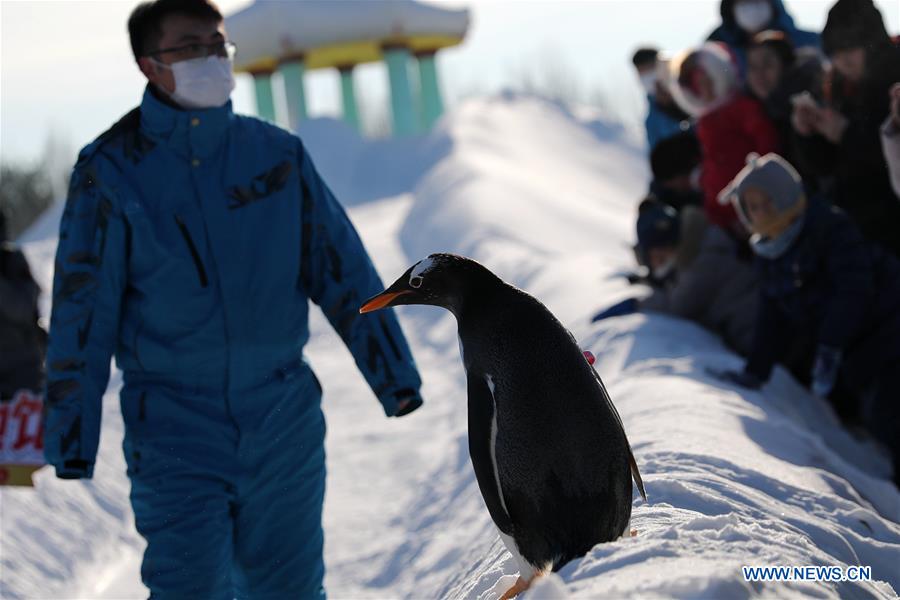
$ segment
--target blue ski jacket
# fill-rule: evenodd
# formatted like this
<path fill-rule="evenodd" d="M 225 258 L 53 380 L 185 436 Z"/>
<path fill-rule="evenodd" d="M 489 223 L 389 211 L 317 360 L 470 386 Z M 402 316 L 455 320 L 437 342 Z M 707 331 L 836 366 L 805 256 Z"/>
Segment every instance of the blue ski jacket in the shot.
<path fill-rule="evenodd" d="M 647 95 L 648 111 L 645 120 L 645 127 L 647 136 L 648 148 L 648 152 L 652 152 L 653 148 L 662 140 L 680 133 L 686 129 L 681 128 L 683 122 L 665 112 L 659 105 L 654 95 Z"/>
<path fill-rule="evenodd" d="M 302 348 L 308 338 L 308 298 L 318 304 L 343 340 L 388 416 L 397 414 L 400 400 L 411 400 L 404 413 L 420 406 L 420 378 L 396 317 L 389 311 L 358 315 L 362 300 L 383 290 L 382 282 L 347 216 L 316 171 L 299 137 L 259 119 L 234 114 L 230 102 L 220 108 L 182 111 L 163 102 L 148 88 L 140 105 L 79 153 L 62 219 L 55 268 L 46 389 L 45 456 L 61 478 L 91 477 L 99 440 L 102 398 L 108 383 L 111 355 L 115 357 L 127 387 L 129 379 L 167 383 L 221 378 L 221 396 L 248 395 L 302 359 Z"/>

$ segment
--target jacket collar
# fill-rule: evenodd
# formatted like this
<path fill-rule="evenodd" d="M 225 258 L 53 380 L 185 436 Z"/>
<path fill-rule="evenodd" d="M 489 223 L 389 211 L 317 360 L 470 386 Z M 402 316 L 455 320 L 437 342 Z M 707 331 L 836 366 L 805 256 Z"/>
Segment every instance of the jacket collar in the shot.
<path fill-rule="evenodd" d="M 160 99 L 149 84 L 144 93 L 141 105 L 141 127 L 150 138 L 168 145 L 175 153 L 188 159 L 211 157 L 224 141 L 231 121 L 234 117 L 231 100 L 221 107 L 204 109 L 182 109 Z"/>

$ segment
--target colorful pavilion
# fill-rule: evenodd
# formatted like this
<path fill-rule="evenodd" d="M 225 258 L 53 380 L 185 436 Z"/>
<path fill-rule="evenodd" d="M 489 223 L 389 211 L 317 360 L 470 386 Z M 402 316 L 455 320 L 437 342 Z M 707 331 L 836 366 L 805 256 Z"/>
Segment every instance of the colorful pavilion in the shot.
<path fill-rule="evenodd" d="M 226 27 L 230 37 L 238 46 L 234 71 L 253 75 L 258 115 L 275 121 L 275 103 L 271 77 L 277 70 L 283 78 L 290 127 L 293 131 L 307 115 L 304 73 L 315 69 L 334 68 L 340 73 L 343 119 L 359 130 L 359 118 L 352 70 L 360 64 L 382 61 L 387 65 L 394 135 L 409 135 L 428 130 L 441 115 L 443 108 L 435 55 L 439 50 L 460 44 L 469 26 L 468 9 L 450 9 L 413 0 L 318 0 L 288 1 L 256 0 L 252 5 L 226 18 Z M 413 79 L 409 74 L 414 64 Z"/>

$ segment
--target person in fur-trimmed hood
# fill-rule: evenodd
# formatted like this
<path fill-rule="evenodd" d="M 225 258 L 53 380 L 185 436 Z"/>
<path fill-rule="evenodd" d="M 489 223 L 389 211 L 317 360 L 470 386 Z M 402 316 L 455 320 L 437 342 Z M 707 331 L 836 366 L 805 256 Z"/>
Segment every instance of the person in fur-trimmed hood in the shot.
<path fill-rule="evenodd" d="M 679 105 L 687 112 L 697 118 L 697 136 L 700 141 L 703 156 L 700 182 L 704 197 L 704 209 L 710 222 L 736 234 L 743 233 L 733 208 L 718 202 L 718 195 L 743 166 L 745 157 L 752 152 L 763 154 L 779 150 L 779 135 L 760 102 L 743 92 L 734 60 L 726 47 L 718 43 L 706 43 L 699 48 L 682 53 L 671 62 L 672 93 Z"/>

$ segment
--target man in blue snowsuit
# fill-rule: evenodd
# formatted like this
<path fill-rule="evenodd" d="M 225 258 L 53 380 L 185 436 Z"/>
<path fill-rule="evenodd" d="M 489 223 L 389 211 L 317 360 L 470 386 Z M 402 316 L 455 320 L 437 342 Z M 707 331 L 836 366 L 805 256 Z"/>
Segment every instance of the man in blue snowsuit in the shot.
<path fill-rule="evenodd" d="M 301 354 L 308 335 L 308 298 L 318 304 L 346 344 L 388 416 L 402 416 L 421 406 L 420 378 L 396 318 L 391 314 L 358 315 L 360 302 L 384 288 L 351 223 L 318 174 L 298 137 L 255 118 L 234 115 L 231 105 L 233 45 L 226 40 L 221 13 L 209 0 L 159 0 L 138 6 L 128 23 L 134 54 L 149 83 L 141 104 L 81 152 L 73 174 L 59 235 L 48 358 L 45 436 L 46 457 L 60 478 L 91 478 L 98 445 L 102 398 L 108 382 L 111 354 L 123 373 L 121 408 L 125 424 L 124 446 L 137 529 L 147 541 L 141 576 L 153 597 L 226 598 L 307 598 L 324 596 L 321 515 L 325 483 L 324 420 L 320 407 L 321 387 Z"/>

